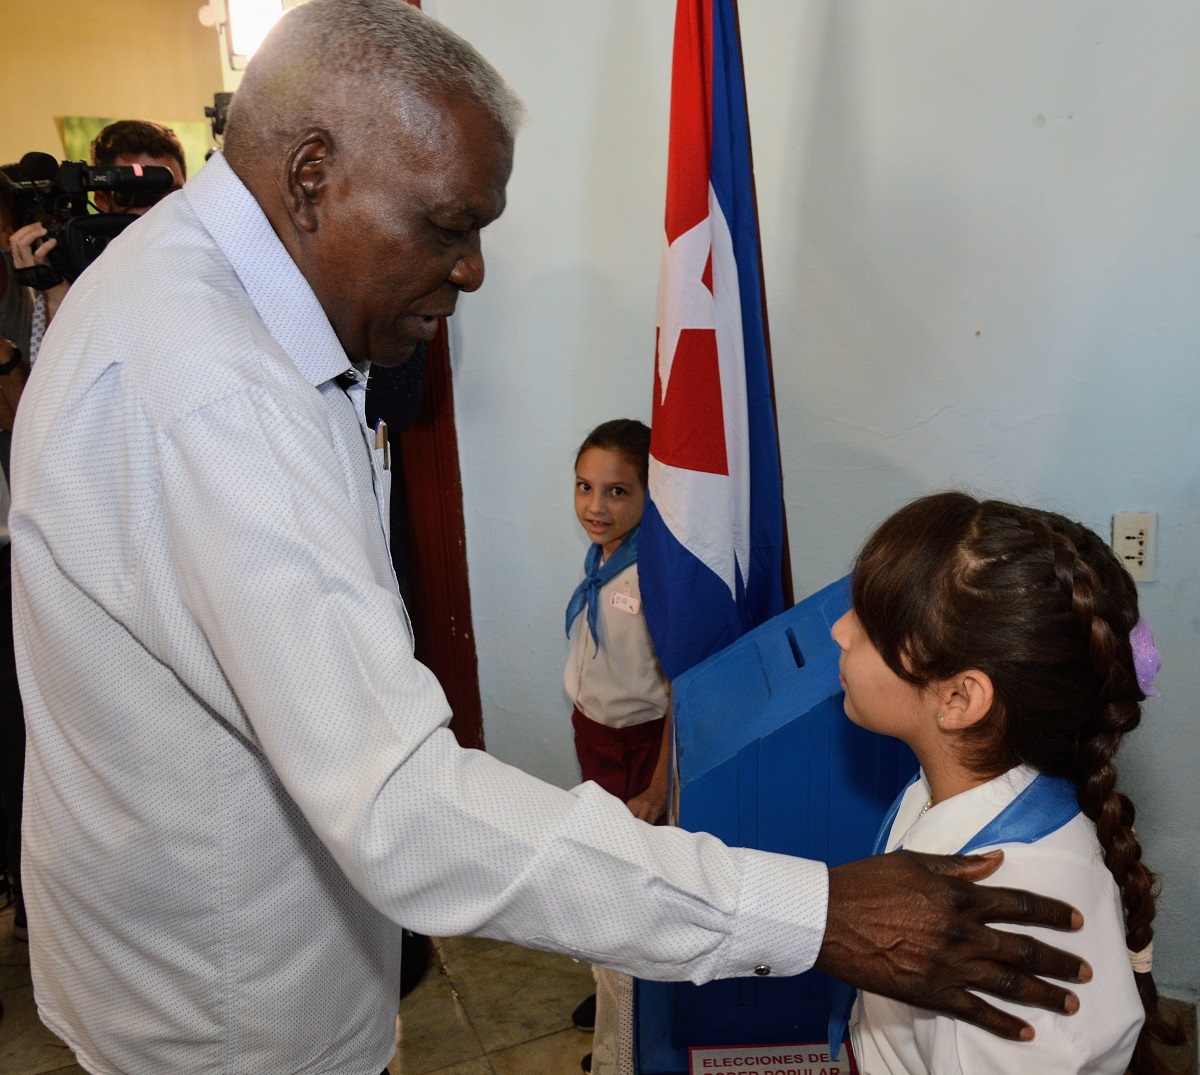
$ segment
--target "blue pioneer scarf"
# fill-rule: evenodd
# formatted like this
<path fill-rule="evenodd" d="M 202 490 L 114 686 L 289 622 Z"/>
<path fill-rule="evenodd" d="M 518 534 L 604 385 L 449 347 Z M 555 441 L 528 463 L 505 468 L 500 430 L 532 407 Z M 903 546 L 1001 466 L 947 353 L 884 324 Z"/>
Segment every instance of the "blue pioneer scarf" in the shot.
<path fill-rule="evenodd" d="M 970 839 L 955 854 L 968 854 L 980 848 L 1005 843 L 1031 844 L 1060 829 L 1080 813 L 1075 786 L 1069 779 L 1039 773 L 996 817 Z M 845 1037 L 855 992 L 853 987 L 836 980 L 831 982 L 829 1032 L 831 1055 L 835 1055 Z M 919 776 L 919 772 L 900 793 L 883 821 L 872 854 L 883 854 L 892 827 L 905 794 Z M 894 850 L 903 850 L 901 844 Z"/>
<path fill-rule="evenodd" d="M 601 565 L 602 546 L 598 543 L 593 543 L 586 554 L 584 568 L 584 578 L 573 593 L 566 610 L 566 632 L 569 638 L 572 624 L 586 606 L 587 611 L 587 623 L 598 650 L 598 619 L 599 593 L 602 587 L 622 571 L 637 561 L 640 524 L 631 531 L 608 559 Z"/>

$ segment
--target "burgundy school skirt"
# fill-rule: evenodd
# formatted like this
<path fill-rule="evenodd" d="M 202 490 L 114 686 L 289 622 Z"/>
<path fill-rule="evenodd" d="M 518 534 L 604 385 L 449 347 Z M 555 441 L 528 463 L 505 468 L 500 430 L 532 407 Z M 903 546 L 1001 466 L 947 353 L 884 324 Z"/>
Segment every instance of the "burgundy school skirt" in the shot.
<path fill-rule="evenodd" d="M 658 760 L 665 717 L 623 728 L 611 728 L 591 719 L 575 708 L 572 714 L 576 749 L 583 779 L 594 781 L 606 791 L 626 802 L 638 795 L 649 786 Z"/>

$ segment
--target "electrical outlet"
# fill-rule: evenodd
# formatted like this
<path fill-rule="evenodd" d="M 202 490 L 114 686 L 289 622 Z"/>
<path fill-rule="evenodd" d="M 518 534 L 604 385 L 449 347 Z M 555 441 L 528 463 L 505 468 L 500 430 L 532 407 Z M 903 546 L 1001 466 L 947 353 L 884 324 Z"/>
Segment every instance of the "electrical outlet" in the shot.
<path fill-rule="evenodd" d="M 1155 513 L 1115 513 L 1112 519 L 1112 548 L 1135 582 L 1146 582 L 1155 580 L 1157 517 Z"/>

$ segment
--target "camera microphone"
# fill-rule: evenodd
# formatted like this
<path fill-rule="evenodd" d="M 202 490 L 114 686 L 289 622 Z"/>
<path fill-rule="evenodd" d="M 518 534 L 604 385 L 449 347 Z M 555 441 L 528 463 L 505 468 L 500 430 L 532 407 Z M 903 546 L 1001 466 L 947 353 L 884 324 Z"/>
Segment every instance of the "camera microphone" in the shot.
<path fill-rule="evenodd" d="M 103 167 L 89 167 L 79 163 L 65 163 L 57 172 L 58 181 L 64 190 L 73 193 L 88 191 L 118 191 L 133 194 L 141 192 L 168 192 L 174 187 L 175 177 L 169 168 L 159 165 L 134 165 Z"/>
<path fill-rule="evenodd" d="M 57 182 L 67 194 L 82 194 L 89 191 L 117 191 L 133 193 L 168 192 L 175 186 L 175 177 L 169 168 L 159 165 L 133 165 L 102 167 L 91 167 L 83 162 L 65 162 L 61 165 L 51 154 L 31 150 L 22 157 L 18 166 L 27 183 Z"/>

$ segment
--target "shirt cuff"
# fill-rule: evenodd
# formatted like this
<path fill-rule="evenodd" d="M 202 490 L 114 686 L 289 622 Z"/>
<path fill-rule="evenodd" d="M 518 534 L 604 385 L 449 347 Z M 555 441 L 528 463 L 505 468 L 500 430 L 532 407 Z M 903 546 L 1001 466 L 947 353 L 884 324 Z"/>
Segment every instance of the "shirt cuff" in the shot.
<path fill-rule="evenodd" d="M 733 929 L 724 947 L 724 963 L 716 978 L 746 976 L 789 976 L 811 970 L 820 950 L 826 926 L 828 899 L 828 869 L 825 863 L 765 852 L 739 849 L 744 858 L 742 890 Z"/>

